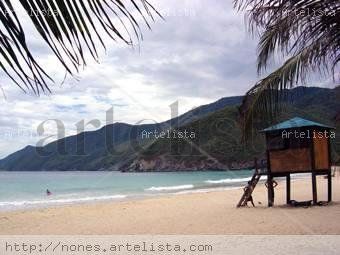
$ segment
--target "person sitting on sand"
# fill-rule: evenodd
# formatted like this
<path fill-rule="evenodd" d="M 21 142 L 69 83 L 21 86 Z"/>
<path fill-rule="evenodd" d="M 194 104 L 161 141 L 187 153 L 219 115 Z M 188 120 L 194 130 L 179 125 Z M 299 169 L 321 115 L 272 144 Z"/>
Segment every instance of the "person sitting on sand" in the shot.
<path fill-rule="evenodd" d="M 247 193 L 245 192 L 250 192 L 251 185 L 251 181 L 248 181 L 248 185 L 245 187 L 244 188 L 244 192 Z M 250 203 L 254 206 L 252 207 L 255 207 L 253 200 L 253 199 L 252 195 L 250 195 L 247 200 L 246 203 L 247 207 L 248 206 L 248 202 L 252 202 Z"/>
<path fill-rule="evenodd" d="M 46 191 L 46 195 L 49 196 L 53 194 L 49 191 L 49 190 L 48 188 Z"/>

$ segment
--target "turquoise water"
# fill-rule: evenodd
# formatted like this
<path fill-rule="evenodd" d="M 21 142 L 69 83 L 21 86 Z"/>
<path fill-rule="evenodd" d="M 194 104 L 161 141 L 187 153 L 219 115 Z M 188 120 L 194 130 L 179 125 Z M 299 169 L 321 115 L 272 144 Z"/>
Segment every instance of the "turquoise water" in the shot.
<path fill-rule="evenodd" d="M 251 177 L 253 171 L 247 170 L 240 171 L 212 172 L 177 172 L 155 173 L 131 173 L 109 172 L 4 172 L 0 172 L 0 210 L 17 209 L 29 207 L 46 206 L 65 204 L 81 203 L 94 201 L 117 200 L 142 197 L 153 196 L 164 194 L 175 194 L 187 192 L 199 192 L 206 189 L 227 188 L 239 187 L 244 185 Z M 46 196 L 46 188 L 52 192 L 51 196 Z"/>

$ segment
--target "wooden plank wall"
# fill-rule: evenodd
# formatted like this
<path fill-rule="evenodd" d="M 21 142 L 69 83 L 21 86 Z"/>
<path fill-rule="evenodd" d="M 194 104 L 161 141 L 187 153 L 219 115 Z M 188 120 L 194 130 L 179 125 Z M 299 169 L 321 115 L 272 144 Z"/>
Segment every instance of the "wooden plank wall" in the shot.
<path fill-rule="evenodd" d="M 275 173 L 286 172 L 290 172 L 295 173 L 293 172 L 311 171 L 312 166 L 311 163 L 311 157 L 310 148 L 300 148 L 296 149 L 293 149 L 273 151 L 269 151 L 270 157 L 271 172 Z"/>
<path fill-rule="evenodd" d="M 328 169 L 330 168 L 329 163 L 328 143 L 328 141 L 326 137 L 322 137 L 322 138 L 313 138 L 314 148 L 315 166 L 316 170 L 321 170 Z"/>

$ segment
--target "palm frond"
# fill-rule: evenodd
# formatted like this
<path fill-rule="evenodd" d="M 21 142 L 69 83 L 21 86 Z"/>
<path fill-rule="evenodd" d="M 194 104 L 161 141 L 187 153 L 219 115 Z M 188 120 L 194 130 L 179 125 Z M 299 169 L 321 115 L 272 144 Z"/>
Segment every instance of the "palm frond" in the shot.
<path fill-rule="evenodd" d="M 260 81 L 248 91 L 243 100 L 240 110 L 241 121 L 244 129 L 245 140 L 248 140 L 254 127 L 257 127 L 253 124 L 257 121 L 273 122 L 276 118 L 277 114 L 283 109 L 287 102 L 287 90 L 297 85 L 299 81 L 303 81 L 307 78 L 301 75 L 318 70 L 320 71 L 319 61 L 324 61 L 323 59 L 318 61 L 320 48 L 322 48 L 323 40 L 319 40 L 311 45 L 305 47 L 303 50 L 287 60 L 282 66 Z"/>
<path fill-rule="evenodd" d="M 98 61 L 98 44 L 106 50 L 106 46 L 103 33 L 99 33 L 100 29 L 114 41 L 120 40 L 128 45 L 134 45 L 134 40 L 138 42 L 143 39 L 141 25 L 136 16 L 140 16 L 150 30 L 150 22 L 154 20 L 154 16 L 162 17 L 158 11 L 146 0 L 131 0 L 127 1 L 117 0 L 19 0 L 20 4 L 24 9 L 42 39 L 48 46 L 68 73 L 72 75 L 79 71 L 79 67 L 86 65 L 86 52 L 89 52 L 92 58 Z M 12 0 L 2 0 L 0 4 L 0 46 L 0 66 L 7 76 L 24 91 L 30 90 L 37 94 L 50 91 L 48 82 L 53 80 L 39 64 L 28 46 L 26 35 L 21 23 L 21 18 L 16 14 L 17 8 L 13 7 Z M 133 31 L 133 36 L 129 31 Z"/>
<path fill-rule="evenodd" d="M 305 84 L 306 78 L 312 73 L 317 73 L 324 77 L 332 75 L 334 80 L 338 79 L 336 71 L 340 58 L 339 54 L 340 48 L 340 5 L 339 1 L 331 0 L 307 0 L 297 1 L 289 0 L 285 1 L 279 0 L 235 0 L 235 7 L 239 10 L 245 10 L 251 32 L 260 34 L 260 41 L 258 47 L 257 69 L 260 76 L 266 70 L 271 60 L 278 56 L 278 52 L 285 58 L 289 58 L 282 66 L 253 86 L 248 92 L 240 109 L 245 131 L 251 131 L 254 123 L 254 119 L 258 118 L 270 120 L 278 114 L 282 108 L 281 98 L 284 98 L 286 89 L 291 88 L 299 84 Z"/>

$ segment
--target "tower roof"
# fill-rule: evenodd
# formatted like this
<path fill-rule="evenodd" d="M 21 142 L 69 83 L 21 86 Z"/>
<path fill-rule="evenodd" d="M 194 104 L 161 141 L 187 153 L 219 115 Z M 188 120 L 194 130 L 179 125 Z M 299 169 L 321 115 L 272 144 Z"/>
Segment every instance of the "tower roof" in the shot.
<path fill-rule="evenodd" d="M 287 129 L 305 127 L 320 127 L 328 129 L 334 129 L 334 127 L 329 126 L 316 122 L 305 119 L 298 117 L 296 117 L 283 122 L 282 122 L 264 129 L 260 132 L 271 132 L 271 131 Z"/>

